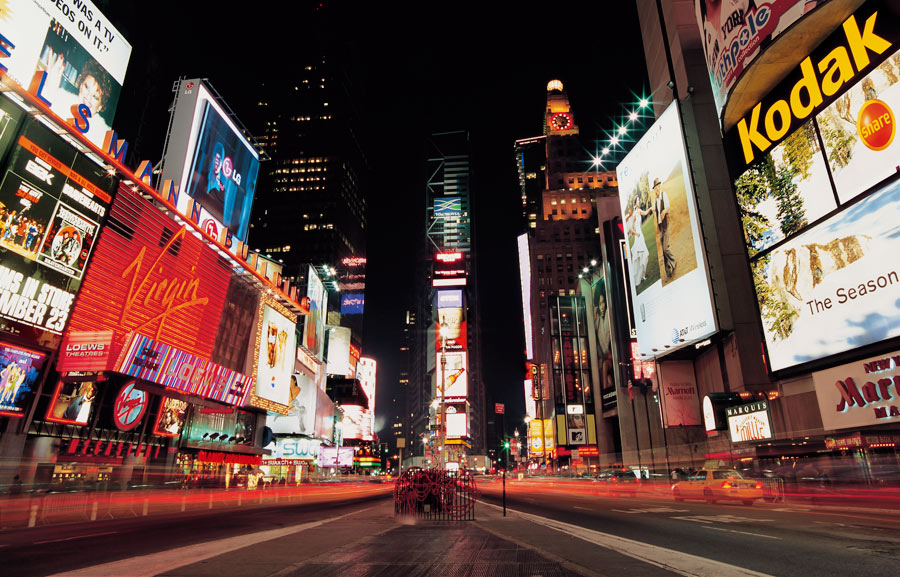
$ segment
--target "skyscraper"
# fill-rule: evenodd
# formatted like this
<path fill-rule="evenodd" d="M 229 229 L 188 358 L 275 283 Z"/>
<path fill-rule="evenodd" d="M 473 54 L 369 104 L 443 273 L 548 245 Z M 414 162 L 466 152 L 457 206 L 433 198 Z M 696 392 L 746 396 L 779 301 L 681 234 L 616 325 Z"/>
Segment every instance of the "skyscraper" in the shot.
<path fill-rule="evenodd" d="M 561 82 L 553 79 L 548 85 L 542 136 L 516 141 L 516 159 L 522 191 L 522 204 L 528 251 L 520 252 L 527 259 L 531 277 L 522 281 L 530 284 L 531 300 L 525 304 L 532 320 L 530 335 L 525 336 L 534 343 L 531 359 L 542 372 L 537 417 L 555 432 L 531 428 L 529 445 L 533 457 L 553 456 L 555 446 L 577 447 L 596 444 L 596 420 L 600 405 L 592 382 L 587 342 L 586 304 L 578 292 L 580 268 L 599 258 L 600 248 L 595 201 L 600 196 L 616 196 L 616 174 L 592 168 L 579 137 L 579 131 L 570 102 Z"/>
<path fill-rule="evenodd" d="M 411 370 L 411 389 L 417 389 L 410 397 L 411 425 L 420 426 L 428 415 L 432 431 L 443 430 L 438 424 L 446 415 L 448 438 L 454 458 L 467 454 L 483 454 L 485 450 L 485 406 L 479 342 L 480 329 L 477 302 L 477 279 L 473 247 L 471 171 L 468 133 L 464 131 L 433 133 L 426 143 L 425 173 L 425 231 L 422 274 L 415 276 L 421 284 L 417 289 L 419 318 L 426 329 L 420 333 L 418 346 L 413 347 L 414 359 L 424 371 Z M 445 391 L 444 416 L 433 401 L 442 396 Z M 420 374 L 425 378 L 415 381 L 415 374 Z"/>

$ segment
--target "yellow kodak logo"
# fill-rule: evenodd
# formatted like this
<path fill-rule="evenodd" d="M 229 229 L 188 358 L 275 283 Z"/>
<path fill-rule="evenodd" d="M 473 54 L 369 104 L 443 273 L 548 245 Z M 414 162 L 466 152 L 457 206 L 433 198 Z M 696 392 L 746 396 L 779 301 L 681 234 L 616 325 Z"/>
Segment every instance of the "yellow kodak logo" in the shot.
<path fill-rule="evenodd" d="M 746 116 L 738 122 L 738 133 L 745 161 L 748 165 L 756 158 L 755 151 L 764 152 L 776 141 L 785 136 L 791 128 L 793 119 L 804 120 L 822 103 L 824 98 L 835 94 L 857 74 L 870 63 L 869 51 L 880 55 L 891 47 L 891 43 L 874 33 L 877 11 L 866 20 L 864 28 L 860 31 L 855 16 L 851 16 L 842 24 L 847 45 L 838 45 L 814 66 L 810 57 L 805 58 L 799 66 L 803 77 L 791 88 L 789 98 L 774 101 L 763 114 L 761 101 L 753 109 L 748 120 Z M 764 122 L 760 128 L 761 117 Z M 816 75 L 816 69 L 821 76 Z"/>

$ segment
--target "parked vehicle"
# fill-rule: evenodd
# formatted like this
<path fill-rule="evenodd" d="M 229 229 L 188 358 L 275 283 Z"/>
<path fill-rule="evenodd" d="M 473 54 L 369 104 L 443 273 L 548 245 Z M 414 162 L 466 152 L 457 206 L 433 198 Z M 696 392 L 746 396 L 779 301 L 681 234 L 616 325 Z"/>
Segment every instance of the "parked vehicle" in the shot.
<path fill-rule="evenodd" d="M 763 487 L 760 481 L 745 478 L 742 474 L 737 471 L 729 469 L 704 469 L 698 471 L 686 480 L 675 483 L 672 487 L 673 496 L 676 501 L 680 502 L 689 499 L 705 500 L 710 503 L 714 503 L 718 500 L 737 500 L 742 501 L 744 505 L 751 506 L 754 501 L 763 497 Z"/>

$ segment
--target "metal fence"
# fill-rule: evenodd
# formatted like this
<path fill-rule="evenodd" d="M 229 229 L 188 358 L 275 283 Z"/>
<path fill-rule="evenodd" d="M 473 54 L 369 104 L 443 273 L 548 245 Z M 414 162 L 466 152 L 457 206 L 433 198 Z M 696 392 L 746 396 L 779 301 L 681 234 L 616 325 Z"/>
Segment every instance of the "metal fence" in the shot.
<path fill-rule="evenodd" d="M 395 514 L 414 516 L 431 520 L 446 521 L 475 520 L 475 504 L 480 494 L 471 471 L 466 470 L 450 471 L 413 467 L 403 472 L 397 480 L 394 489 Z"/>
<path fill-rule="evenodd" d="M 763 500 L 770 502 L 785 502 L 784 481 L 780 478 L 766 478 L 761 480 L 763 487 Z"/>

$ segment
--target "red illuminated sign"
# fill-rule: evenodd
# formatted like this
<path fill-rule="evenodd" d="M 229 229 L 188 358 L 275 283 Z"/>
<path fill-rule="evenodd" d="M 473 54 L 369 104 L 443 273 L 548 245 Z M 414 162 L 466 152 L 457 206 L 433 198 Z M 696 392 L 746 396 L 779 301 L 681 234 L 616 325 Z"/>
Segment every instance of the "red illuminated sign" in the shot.
<path fill-rule="evenodd" d="M 129 332 L 140 332 L 202 358 L 211 358 L 232 269 L 215 250 L 128 187 L 123 185 L 119 189 L 110 211 L 110 222 L 101 235 L 69 324 L 68 332 L 114 330 L 109 359 L 118 358 Z"/>
<path fill-rule="evenodd" d="M 454 252 L 450 253 L 439 253 L 435 254 L 435 260 L 446 263 L 456 262 L 462 260 L 463 254 L 459 252 Z"/>
<path fill-rule="evenodd" d="M 202 462 L 238 464 L 249 465 L 260 465 L 262 462 L 262 457 L 259 455 L 236 454 L 212 451 L 199 451 L 198 460 Z"/>
<path fill-rule="evenodd" d="M 495 413 L 498 414 L 505 414 L 505 405 L 502 403 L 495 403 Z"/>
<path fill-rule="evenodd" d="M 158 458 L 162 446 L 137 443 L 97 440 L 83 440 L 74 438 L 68 440 L 68 445 L 66 451 L 66 456 L 79 456 L 100 459 L 105 458 L 120 459 L 127 456 L 146 457 Z"/>
<path fill-rule="evenodd" d="M 120 430 L 127 431 L 133 429 L 140 423 L 141 419 L 146 411 L 148 403 L 148 394 L 144 391 L 135 388 L 135 380 L 123 386 L 116 398 L 114 406 L 114 421 L 116 425 Z"/>
<path fill-rule="evenodd" d="M 364 257 L 346 257 L 341 261 L 345 266 L 352 267 L 356 267 L 365 265 L 368 260 Z"/>
<path fill-rule="evenodd" d="M 84 371 L 88 372 L 105 370 L 108 365 L 114 331 L 110 330 L 105 331 L 71 331 L 66 334 L 60 349 L 57 370 L 61 372 L 69 372 Z"/>

